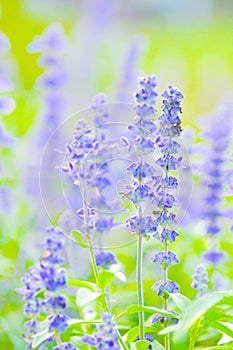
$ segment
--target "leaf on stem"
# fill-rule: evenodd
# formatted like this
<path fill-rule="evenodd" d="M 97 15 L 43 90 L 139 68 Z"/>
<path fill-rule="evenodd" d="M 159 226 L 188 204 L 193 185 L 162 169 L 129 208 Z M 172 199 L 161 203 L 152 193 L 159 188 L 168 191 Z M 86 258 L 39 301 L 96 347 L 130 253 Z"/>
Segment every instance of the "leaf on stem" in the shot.
<path fill-rule="evenodd" d="M 72 230 L 72 232 L 71 232 L 73 237 L 78 244 L 83 248 L 88 248 L 89 246 L 85 240 L 82 233 L 76 230 Z"/>

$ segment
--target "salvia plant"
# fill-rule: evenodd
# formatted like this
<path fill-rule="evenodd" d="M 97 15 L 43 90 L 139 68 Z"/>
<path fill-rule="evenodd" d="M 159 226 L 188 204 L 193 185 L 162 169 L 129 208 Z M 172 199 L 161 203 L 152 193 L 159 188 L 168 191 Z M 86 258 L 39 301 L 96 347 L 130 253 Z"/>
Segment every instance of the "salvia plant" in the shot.
<path fill-rule="evenodd" d="M 233 295 L 232 291 L 217 291 L 209 285 L 208 268 L 203 263 L 192 267 L 193 275 L 192 287 L 193 299 L 187 298 L 182 276 L 177 281 L 177 274 L 173 275 L 180 258 L 176 253 L 179 239 L 188 242 L 186 237 L 179 237 L 179 221 L 176 208 L 179 204 L 179 169 L 183 165 L 182 122 L 182 101 L 184 97 L 179 89 L 171 85 L 162 93 L 160 107 L 156 76 L 139 78 L 138 90 L 135 95 L 136 103 L 133 107 L 134 121 L 128 125 L 117 146 L 112 146 L 111 142 L 112 136 L 109 107 L 105 94 L 96 94 L 91 107 L 93 122 L 82 119 L 77 120 L 73 134 L 73 138 L 68 146 L 62 170 L 69 180 L 79 189 L 80 197 L 76 199 L 77 191 L 72 200 L 78 205 L 74 212 L 78 223 L 74 228 L 70 222 L 64 224 L 70 232 L 63 230 L 63 224 L 47 227 L 47 237 L 44 242 L 44 250 L 37 265 L 30 267 L 29 271 L 22 279 L 24 285 L 16 290 L 23 295 L 26 331 L 24 337 L 27 349 L 51 349 L 55 350 L 96 349 L 116 350 L 139 349 L 178 350 L 207 349 L 205 345 L 206 339 L 214 339 L 209 349 L 233 349 L 232 311 Z M 210 136 L 213 141 L 221 139 L 213 148 L 206 170 L 206 183 L 207 188 L 205 217 L 208 222 L 207 232 L 212 238 L 210 250 L 204 254 L 205 260 L 217 264 L 222 256 L 216 237 L 220 230 L 218 205 L 221 194 L 220 179 L 223 155 L 227 146 L 225 124 L 220 129 L 216 124 Z M 107 235 L 117 235 L 119 230 L 129 236 L 135 249 L 134 253 L 136 269 L 127 275 L 119 274 L 119 260 L 123 259 L 123 252 L 114 251 L 105 245 Z M 117 176 L 113 175 L 108 160 L 118 156 L 127 154 L 130 164 L 124 169 L 115 169 L 126 175 L 128 180 L 124 190 L 118 194 L 127 203 L 120 213 L 116 211 L 117 205 L 107 201 L 107 195 L 116 185 Z M 90 272 L 86 279 L 73 278 L 65 258 L 67 256 L 66 245 L 67 240 L 75 241 L 77 249 L 76 261 L 78 265 L 90 263 Z M 82 262 L 79 258 L 79 253 L 83 250 L 88 252 Z M 221 333 L 228 339 L 221 348 Z M 151 277 L 149 283 L 144 277 L 149 271 Z M 146 259 L 148 252 L 152 252 L 150 261 Z M 123 294 L 124 304 L 119 297 L 119 291 Z M 129 289 L 130 282 L 134 288 Z M 56 44 L 56 34 L 53 39 Z"/>

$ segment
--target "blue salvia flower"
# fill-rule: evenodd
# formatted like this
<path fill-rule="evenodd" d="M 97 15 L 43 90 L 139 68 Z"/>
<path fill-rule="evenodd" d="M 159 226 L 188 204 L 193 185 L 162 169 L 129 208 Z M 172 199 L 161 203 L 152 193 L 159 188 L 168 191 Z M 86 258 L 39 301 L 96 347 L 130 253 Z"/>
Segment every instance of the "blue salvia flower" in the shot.
<path fill-rule="evenodd" d="M 156 220 L 153 220 L 151 216 L 146 216 L 139 218 L 137 215 L 126 220 L 126 228 L 130 231 L 134 233 L 138 233 L 138 232 L 145 237 L 148 237 L 152 232 L 154 235 L 157 229 L 157 224 Z"/>
<path fill-rule="evenodd" d="M 156 126 L 154 120 L 156 112 L 156 100 L 157 94 L 155 90 L 157 85 L 155 76 L 150 76 L 147 78 L 139 78 L 139 90 L 135 95 L 135 99 L 137 103 L 135 110 L 136 115 L 134 124 L 129 126 L 129 130 L 133 133 L 134 139 L 129 141 L 125 138 L 122 140 L 124 145 L 131 143 L 132 152 L 135 153 L 138 159 L 127 168 L 127 172 L 132 176 L 132 185 L 126 197 L 133 202 L 137 208 L 139 206 L 149 198 L 150 188 L 148 181 L 155 172 L 155 169 L 148 163 L 144 161 L 144 157 L 149 153 L 154 151 L 155 147 L 155 143 L 154 134 L 156 130 Z M 132 218 L 127 221 L 127 226 L 135 233 L 135 226 L 143 228 L 143 235 L 146 235 L 143 225 L 146 223 L 142 223 L 142 218 L 140 217 L 138 222 L 134 224 L 135 218 Z M 148 224 L 148 231 L 151 231 L 151 225 L 154 221 L 148 217 L 147 219 L 144 218 Z"/>
<path fill-rule="evenodd" d="M 30 136 L 33 140 L 34 149 L 33 150 L 34 155 L 33 159 L 29 157 L 30 161 L 27 165 L 29 168 L 26 173 L 26 187 L 29 194 L 38 195 L 39 189 L 38 185 L 39 181 L 37 178 L 39 173 L 38 165 L 38 161 L 41 157 L 43 149 L 49 140 L 52 147 L 46 157 L 47 161 L 42 170 L 46 173 L 46 184 L 48 191 L 52 192 L 54 182 L 52 178 L 52 172 L 48 169 L 55 169 L 56 166 L 54 154 L 54 149 L 59 150 L 63 142 L 61 132 L 54 132 L 65 118 L 68 107 L 68 98 L 66 91 L 70 77 L 68 71 L 67 60 L 66 56 L 70 46 L 68 39 L 61 24 L 57 23 L 52 23 L 42 33 L 34 38 L 27 48 L 30 53 L 40 54 L 37 63 L 43 70 L 42 74 L 36 79 L 36 86 L 39 91 L 40 106 L 40 111 L 33 129 Z M 30 176 L 28 179 L 28 172 Z"/>
<path fill-rule="evenodd" d="M 163 323 L 161 324 L 166 323 L 166 325 L 171 325 L 176 324 L 180 321 L 175 317 L 175 315 L 178 315 L 173 311 L 169 311 L 169 312 L 174 314 L 174 316 L 174 317 L 167 316 L 165 317 L 159 314 L 157 314 L 153 315 L 152 320 L 152 324 Z"/>
<path fill-rule="evenodd" d="M 200 264 L 196 267 L 195 271 L 195 275 L 194 273 L 193 278 L 192 287 L 198 291 L 201 295 L 207 288 L 208 290 L 208 284 L 207 286 L 208 280 L 208 276 L 205 265 L 201 264 Z"/>
<path fill-rule="evenodd" d="M 132 100 L 131 93 L 136 81 L 138 74 L 137 64 L 141 54 L 143 46 L 143 39 L 140 37 L 135 37 L 129 44 L 124 55 L 121 69 L 120 70 L 121 74 L 120 75 L 120 79 L 117 94 L 117 100 L 121 102 L 131 102 Z"/>
<path fill-rule="evenodd" d="M 41 124 L 42 130 L 42 134 L 39 141 L 43 146 L 51 134 L 64 118 L 67 102 L 64 93 L 64 87 L 66 86 L 68 78 L 68 70 L 66 66 L 65 55 L 69 46 L 69 42 L 65 34 L 62 25 L 55 23 L 48 26 L 41 35 L 35 37 L 33 41 L 28 46 L 28 51 L 32 53 L 39 53 L 38 65 L 44 69 L 44 71 L 36 81 L 42 92 L 41 96 L 43 108 Z"/>
<path fill-rule="evenodd" d="M 160 240 L 164 247 L 164 251 L 158 252 L 153 256 L 152 261 L 156 264 L 160 265 L 164 272 L 164 277 L 162 281 L 157 282 L 153 285 L 152 289 L 156 291 L 158 296 L 164 297 L 164 308 L 167 309 L 167 293 L 175 293 L 179 291 L 179 286 L 174 282 L 168 279 L 168 268 L 173 265 L 179 262 L 177 255 L 168 249 L 168 246 L 176 240 L 178 233 L 170 227 L 176 223 L 176 215 L 171 211 L 176 203 L 176 199 L 174 191 L 178 186 L 178 181 L 172 172 L 177 169 L 181 162 L 182 158 L 177 156 L 180 146 L 177 140 L 182 131 L 180 115 L 181 111 L 181 100 L 183 96 L 179 90 L 170 85 L 168 90 L 162 94 L 163 99 L 162 106 L 162 113 L 159 118 L 160 126 L 157 132 L 156 145 L 160 149 L 161 155 L 156 162 L 162 169 L 163 175 L 154 176 L 153 181 L 155 189 L 150 195 L 154 203 L 157 204 L 158 210 L 156 211 L 157 217 L 156 221 L 158 226 L 158 231 L 153 235 Z M 173 319 L 157 317 L 156 315 L 156 320 L 167 323 L 167 321 L 175 322 Z"/>
<path fill-rule="evenodd" d="M 116 258 L 114 254 L 110 252 L 100 251 L 95 254 L 96 264 L 97 266 L 101 266 L 107 269 L 112 265 L 116 264 L 117 262 Z"/>
<path fill-rule="evenodd" d="M 77 349 L 74 345 L 69 342 L 64 342 L 63 344 L 62 342 L 62 347 L 57 347 L 59 346 L 54 347 L 53 350 L 77 350 Z"/>
<path fill-rule="evenodd" d="M 95 347 L 96 349 L 103 350 L 120 350 L 120 346 L 118 342 L 118 335 L 116 331 L 116 326 L 114 322 L 112 320 L 112 316 L 113 315 L 105 313 L 102 318 L 103 320 L 103 324 L 97 326 L 97 332 L 96 332 L 91 335 L 86 335 L 82 337 L 82 342 L 91 346 Z"/>
<path fill-rule="evenodd" d="M 106 162 L 106 157 L 111 150 L 107 149 L 104 144 L 107 138 L 108 132 L 107 124 L 109 118 L 109 114 L 106 107 L 106 103 L 107 99 L 104 93 L 100 93 L 95 96 L 91 107 L 94 112 L 93 123 L 93 129 L 83 120 L 79 120 L 77 123 L 72 144 L 68 146 L 68 150 L 67 154 L 69 161 L 68 165 L 62 168 L 66 172 L 72 177 L 75 185 L 79 185 L 84 195 L 83 207 L 76 211 L 77 215 L 80 217 L 84 224 L 82 228 L 86 237 L 93 231 L 101 236 L 106 232 L 119 226 L 111 216 L 107 217 L 103 213 L 107 207 L 106 201 L 104 199 L 106 193 L 111 186 L 111 179 L 109 175 L 109 168 Z M 96 253 L 95 257 L 97 266 L 101 266 L 107 268 L 112 264 L 116 263 L 116 258 L 112 253 L 100 251 Z M 87 196 L 88 198 L 88 206 L 87 203 Z"/>
<path fill-rule="evenodd" d="M 220 114 L 215 116 L 212 121 L 208 132 L 203 135 L 208 138 L 210 142 L 210 149 L 206 152 L 207 158 L 205 162 L 205 179 L 203 183 L 206 189 L 203 206 L 203 217 L 206 221 L 207 225 L 206 228 L 206 232 L 211 239 L 211 247 L 203 256 L 205 260 L 215 265 L 225 258 L 225 253 L 220 251 L 218 245 L 218 236 L 221 232 L 221 218 L 225 215 L 221 208 L 223 191 L 223 184 L 225 180 L 225 169 L 224 167 L 226 159 L 226 153 L 229 145 L 231 130 L 232 128 L 229 114 L 225 111 Z"/>
<path fill-rule="evenodd" d="M 151 342 L 153 341 L 153 336 L 152 336 L 149 334 L 144 334 L 144 340 Z M 136 338 L 136 342 L 138 340 L 140 340 L 138 335 Z M 149 346 L 148 349 L 151 349 Z"/>
<path fill-rule="evenodd" d="M 131 176 L 131 184 L 127 187 L 128 192 L 124 195 L 136 206 L 137 214 L 126 221 L 126 228 L 138 236 L 137 247 L 137 286 L 138 304 L 143 306 L 144 302 L 143 292 L 142 277 L 143 240 L 157 231 L 157 222 L 149 215 L 143 216 L 143 207 L 150 198 L 150 193 L 154 191 L 151 187 L 151 178 L 155 171 L 152 165 L 144 161 L 146 157 L 154 152 L 156 146 L 155 141 L 155 134 L 156 128 L 155 121 L 157 98 L 156 86 L 157 88 L 156 76 L 151 76 L 139 79 L 139 88 L 135 95 L 136 105 L 134 109 L 136 116 L 133 124 L 128 127 L 129 131 L 133 134 L 132 139 L 122 138 L 123 143 L 128 149 L 134 157 L 134 161 L 126 170 Z M 139 312 L 139 327 L 140 339 L 144 340 L 144 316 L 143 312 Z"/>
<path fill-rule="evenodd" d="M 47 318 L 47 328 L 48 332 L 52 332 L 53 336 L 50 335 L 48 339 L 45 339 L 46 342 L 51 341 L 62 333 L 67 329 L 69 318 L 63 313 L 67 305 L 67 301 L 65 297 L 60 294 L 60 289 L 67 287 L 67 279 L 65 269 L 61 267 L 65 260 L 62 256 L 64 248 L 63 234 L 58 227 L 52 227 L 47 228 L 48 237 L 44 243 L 44 247 L 45 251 L 41 258 L 40 262 L 36 267 L 31 267 L 29 272 L 23 277 L 24 287 L 17 289 L 18 292 L 24 295 L 25 304 L 24 311 L 25 315 L 31 319 L 24 324 L 28 330 L 29 334 L 36 334 L 38 330 L 39 324 L 37 318 L 41 313 L 45 313 L 49 315 Z M 32 341 L 29 337 L 29 339 L 27 348 L 31 349 Z M 42 300 L 39 296 L 38 293 L 44 291 L 44 297 Z M 65 343 L 64 350 L 69 344 Z"/>
<path fill-rule="evenodd" d="M 102 244 L 102 237 L 105 232 L 113 229 L 120 226 L 119 224 L 114 222 L 114 218 L 111 216 L 108 218 L 105 217 L 105 214 L 101 213 L 104 210 L 109 208 L 105 201 L 98 198 L 100 193 L 102 198 L 103 199 L 105 198 L 105 194 L 110 188 L 112 184 L 111 178 L 109 175 L 109 169 L 108 165 L 105 160 L 108 153 L 107 149 L 103 149 L 103 151 L 100 151 L 98 155 L 99 169 L 95 175 L 96 177 L 93 183 L 93 187 L 97 188 L 98 192 L 97 197 L 93 196 L 93 202 L 94 206 L 100 210 L 94 223 L 94 228 L 96 233 L 100 233 L 100 247 Z M 108 131 L 109 114 L 106 107 L 107 98 L 106 98 L 105 94 L 101 93 L 95 96 L 93 100 L 92 107 L 94 114 L 94 118 L 95 134 L 98 139 L 100 143 L 106 141 L 107 141 Z M 96 253 L 95 252 L 96 265 L 108 269 L 112 265 L 117 263 L 116 257 L 113 253 L 102 250 Z"/>
<path fill-rule="evenodd" d="M 179 285 L 175 282 L 167 279 L 166 282 L 162 281 L 156 282 L 152 287 L 152 289 L 156 291 L 158 296 L 163 296 L 164 292 L 172 293 L 176 293 L 179 292 Z"/>

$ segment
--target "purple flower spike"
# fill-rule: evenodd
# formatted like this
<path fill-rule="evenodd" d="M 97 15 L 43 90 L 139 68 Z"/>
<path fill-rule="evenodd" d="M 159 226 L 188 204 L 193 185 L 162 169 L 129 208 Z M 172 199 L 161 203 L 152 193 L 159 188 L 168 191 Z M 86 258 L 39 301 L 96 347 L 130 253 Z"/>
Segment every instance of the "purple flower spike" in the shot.
<path fill-rule="evenodd" d="M 192 287 L 201 293 L 205 290 L 208 289 L 208 284 L 207 286 L 208 279 L 208 275 L 205 267 L 203 264 L 199 264 L 196 268 L 195 270 L 195 274 L 193 276 L 193 280 Z"/>
<path fill-rule="evenodd" d="M 114 254 L 110 252 L 101 251 L 95 254 L 96 264 L 97 266 L 101 266 L 105 268 L 109 268 L 112 265 L 117 263 L 117 262 L 116 258 Z"/>
<path fill-rule="evenodd" d="M 175 293 L 179 292 L 179 288 L 178 284 L 170 280 L 166 280 L 168 281 L 165 283 L 162 281 L 156 282 L 152 287 L 152 289 L 156 291 L 158 296 L 162 296 L 164 291 L 166 291 L 170 293 Z"/>
<path fill-rule="evenodd" d="M 225 259 L 226 255 L 224 252 L 218 251 L 209 251 L 203 254 L 203 258 L 207 261 L 214 264 L 218 264 L 221 261 Z"/>
<path fill-rule="evenodd" d="M 86 335 L 82 337 L 82 342 L 89 345 L 94 347 L 99 350 L 103 349 L 110 350 L 120 350 L 120 346 L 118 343 L 118 337 L 117 333 L 115 329 L 115 324 L 112 320 L 112 315 L 108 314 L 104 314 L 102 318 L 103 320 L 103 324 L 97 326 L 97 332 L 93 333 L 93 335 Z"/>
<path fill-rule="evenodd" d="M 25 304 L 24 311 L 27 317 L 30 318 L 25 324 L 29 334 L 36 334 L 40 328 L 40 323 L 37 319 L 37 316 L 48 314 L 47 318 L 49 331 L 56 331 L 59 333 L 65 332 L 68 326 L 68 317 L 63 312 L 67 305 L 67 301 L 65 297 L 60 294 L 59 290 L 67 286 L 66 271 L 59 265 L 65 262 L 61 255 L 63 253 L 64 241 L 63 234 L 58 227 L 51 226 L 46 229 L 49 236 L 45 241 L 44 244 L 45 251 L 41 258 L 40 262 L 37 266 L 31 267 L 30 272 L 24 276 L 22 280 L 24 283 L 24 287 L 17 289 L 17 292 L 24 295 Z M 71 347 L 67 347 L 65 342 L 62 349 L 74 349 Z M 55 338 L 53 336 L 50 338 L 45 340 L 45 343 L 51 341 Z M 30 337 L 28 340 L 30 349 L 31 340 Z M 43 292 L 43 298 L 40 297 L 40 292 Z"/>

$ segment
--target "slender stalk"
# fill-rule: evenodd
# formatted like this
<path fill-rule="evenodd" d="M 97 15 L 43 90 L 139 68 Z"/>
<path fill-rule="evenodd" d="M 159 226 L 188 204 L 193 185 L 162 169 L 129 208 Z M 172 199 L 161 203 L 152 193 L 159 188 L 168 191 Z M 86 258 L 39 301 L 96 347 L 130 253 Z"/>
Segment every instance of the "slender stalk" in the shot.
<path fill-rule="evenodd" d="M 119 342 L 122 346 L 124 350 L 129 350 L 128 346 L 127 346 L 122 338 L 122 337 L 119 332 L 118 330 L 118 338 Z"/>
<path fill-rule="evenodd" d="M 170 350 L 170 340 L 169 333 L 166 333 L 164 336 L 164 346 L 166 350 Z M 163 280 L 165 286 L 166 286 L 168 278 L 168 271 L 167 266 L 164 267 Z M 164 306 L 163 304 L 164 310 L 165 310 L 169 309 L 168 308 L 167 298 L 165 294 L 164 298 Z M 168 245 L 165 239 L 164 246 L 164 251 L 167 255 L 168 249 Z M 163 326 L 166 327 L 167 323 L 166 319 Z"/>
<path fill-rule="evenodd" d="M 58 332 L 56 331 L 55 330 L 54 335 L 58 348 L 61 349 L 62 349 L 62 345 L 60 336 Z"/>
<path fill-rule="evenodd" d="M 195 342 L 193 338 L 191 336 L 189 345 L 188 350 L 193 350 L 195 345 Z"/>
<path fill-rule="evenodd" d="M 84 184 L 83 186 L 83 198 L 84 218 L 84 222 L 89 248 L 90 257 L 91 259 L 91 263 L 97 287 L 99 290 L 99 275 L 97 267 L 93 249 L 92 245 L 90 232 L 88 222 L 88 210 L 86 198 L 86 189 Z M 124 342 L 121 336 L 119 331 L 117 330 L 118 335 L 118 339 L 124 350 L 128 350 L 128 348 Z M 103 298 L 104 306 L 104 311 L 108 313 L 112 313 L 106 299 L 106 297 Z"/>
<path fill-rule="evenodd" d="M 87 233 L 88 243 L 89 247 L 89 251 L 91 260 L 91 263 L 95 279 L 95 281 L 98 288 L 99 285 L 98 276 L 98 272 L 95 258 L 93 249 L 91 240 L 90 235 L 91 234 Z"/>
<path fill-rule="evenodd" d="M 88 210 L 86 198 L 86 189 L 84 183 L 83 186 L 83 200 L 84 218 L 84 223 L 87 236 L 88 243 L 89 247 L 89 251 L 91 260 L 91 263 L 93 271 L 96 284 L 98 287 L 98 272 L 96 262 L 92 245 L 90 232 L 89 228 L 88 215 Z"/>
<path fill-rule="evenodd" d="M 143 269 L 142 271 L 143 263 L 143 241 L 140 231 L 139 234 L 137 244 L 137 289 L 138 303 L 140 306 L 144 306 L 143 284 Z M 144 340 L 144 312 L 140 311 L 138 314 L 139 322 L 139 335 L 141 340 Z M 141 205 L 138 210 L 138 215 L 140 219 L 142 216 L 142 212 Z"/>

